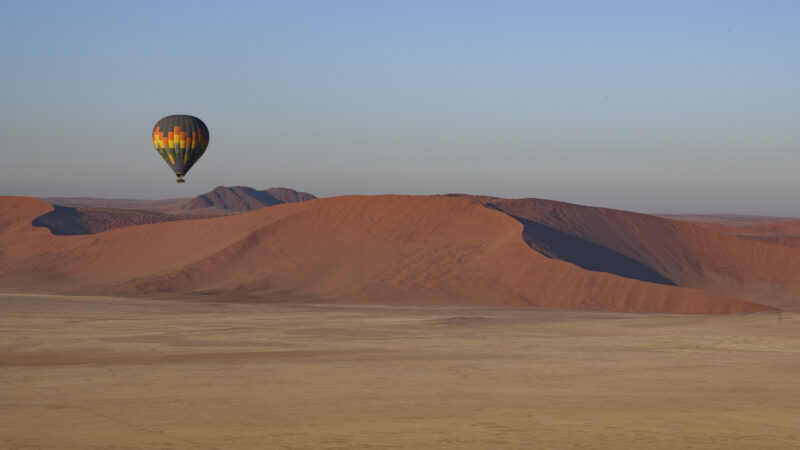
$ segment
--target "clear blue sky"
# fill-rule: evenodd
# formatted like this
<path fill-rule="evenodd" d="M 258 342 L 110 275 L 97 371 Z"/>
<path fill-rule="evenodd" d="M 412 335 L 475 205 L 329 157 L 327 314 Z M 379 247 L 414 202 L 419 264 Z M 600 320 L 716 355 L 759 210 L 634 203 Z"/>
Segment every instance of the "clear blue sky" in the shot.
<path fill-rule="evenodd" d="M 422 194 L 462 192 L 513 197 L 539 197 L 649 212 L 725 212 L 800 216 L 800 2 L 597 1 L 507 2 L 430 1 L 144 2 L 29 1 L 3 1 L 0 24 L 0 194 L 158 198 L 192 196 L 219 185 L 286 186 L 324 195 L 391 193 Z M 200 116 L 211 129 L 211 146 L 181 186 L 151 146 L 151 127 L 160 117 L 178 112 Z"/>

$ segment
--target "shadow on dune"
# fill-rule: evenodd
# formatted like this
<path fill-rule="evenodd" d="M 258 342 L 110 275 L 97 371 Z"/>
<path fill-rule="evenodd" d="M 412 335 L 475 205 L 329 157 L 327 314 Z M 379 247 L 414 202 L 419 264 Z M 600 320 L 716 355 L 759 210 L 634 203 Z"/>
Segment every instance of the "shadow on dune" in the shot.
<path fill-rule="evenodd" d="M 189 215 L 168 214 L 145 211 L 98 207 L 94 208 L 80 207 L 73 207 L 54 205 L 53 211 L 38 217 L 32 221 L 32 226 L 48 228 L 54 235 L 83 235 L 97 233 L 113 229 L 136 225 L 176 221 L 197 218 L 197 216 Z"/>
<path fill-rule="evenodd" d="M 32 221 L 32 226 L 48 228 L 54 235 L 70 235 L 91 234 L 91 227 L 84 221 L 82 216 L 76 208 L 60 206 L 55 205 L 53 211 L 38 217 Z"/>
<path fill-rule="evenodd" d="M 648 266 L 636 260 L 610 249 L 531 220 L 509 214 L 524 225 L 523 238 L 530 247 L 547 257 L 566 261 L 587 270 L 609 273 L 628 278 L 665 285 L 676 286 L 673 281 L 663 276 Z"/>

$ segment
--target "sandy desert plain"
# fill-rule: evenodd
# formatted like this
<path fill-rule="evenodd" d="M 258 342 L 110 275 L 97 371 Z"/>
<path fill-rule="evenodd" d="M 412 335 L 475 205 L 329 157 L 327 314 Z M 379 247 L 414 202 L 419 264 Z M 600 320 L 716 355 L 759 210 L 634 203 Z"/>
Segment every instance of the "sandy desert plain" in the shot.
<path fill-rule="evenodd" d="M 194 218 L 186 207 L 169 210 L 160 204 L 147 210 L 72 208 L 21 196 L 0 199 L 0 448 L 150 449 L 175 448 L 800 448 L 800 253 L 796 220 L 704 224 L 702 216 L 679 220 L 535 199 L 511 200 L 464 196 L 343 197 L 247 206 L 251 198 L 222 190 L 202 201 L 211 209 Z M 238 201 L 239 211 L 225 211 L 227 195 Z"/>
<path fill-rule="evenodd" d="M 721 316 L 694 316 L 465 307 L 401 307 L 165 301 L 103 297 L 26 296 L 7 294 L 0 297 L 0 392 L 0 448 L 115 448 L 128 449 L 197 448 L 730 448 L 797 448 L 800 443 L 800 318 L 797 313 L 762 313 Z"/>

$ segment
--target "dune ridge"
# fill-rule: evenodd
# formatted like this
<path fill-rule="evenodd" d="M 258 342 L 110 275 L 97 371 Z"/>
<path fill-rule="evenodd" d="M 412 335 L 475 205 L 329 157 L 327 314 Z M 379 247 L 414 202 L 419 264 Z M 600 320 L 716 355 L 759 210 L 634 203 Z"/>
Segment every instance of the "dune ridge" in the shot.
<path fill-rule="evenodd" d="M 305 201 L 316 199 L 314 195 L 282 187 L 272 188 L 261 191 L 245 186 L 224 187 L 220 186 L 212 191 L 198 196 L 190 200 L 135 200 L 78 198 L 74 199 L 64 198 L 43 199 L 54 206 L 54 210 L 35 219 L 33 225 L 48 228 L 53 234 L 64 235 L 93 234 L 127 226 L 184 220 L 250 211 L 279 204 Z M 120 205 L 113 207 L 107 205 Z"/>
<path fill-rule="evenodd" d="M 180 295 L 259 299 L 302 298 L 325 302 L 377 304 L 448 304 L 512 306 L 618 311 L 690 313 L 726 313 L 767 310 L 771 307 L 729 295 L 680 284 L 692 278 L 678 275 L 704 272 L 674 270 L 669 261 L 688 261 L 705 270 L 702 257 L 681 254 L 694 242 L 684 234 L 711 233 L 704 239 L 725 244 L 743 240 L 688 225 L 676 228 L 676 222 L 645 216 L 553 202 L 537 209 L 519 201 L 456 196 L 350 196 L 281 204 L 238 215 L 131 226 L 91 235 L 55 236 L 46 229 L 33 227 L 30 222 L 54 208 L 45 202 L 28 198 L 0 197 L 0 287 L 39 291 L 149 295 Z M 640 272 L 614 273 L 601 267 L 584 267 L 561 254 L 547 254 L 542 248 L 555 242 L 548 236 L 531 236 L 521 216 L 603 249 Z M 783 275 L 774 278 L 772 289 L 786 294 L 792 288 Z M 797 252 L 760 257 L 760 264 L 783 258 L 784 263 L 794 261 Z M 661 257 L 646 256 L 659 245 L 680 249 Z M 597 220 L 616 216 L 620 223 L 599 220 L 605 230 L 594 227 Z M 777 247 L 753 243 L 755 253 Z M 730 254 L 717 249 L 713 263 Z M 750 268 L 732 263 L 736 275 Z M 664 278 L 649 281 L 640 273 Z M 673 235 L 662 235 L 664 230 L 673 228 Z"/>
<path fill-rule="evenodd" d="M 516 218 L 545 226 L 615 251 L 643 264 L 677 285 L 698 289 L 718 295 L 745 299 L 778 307 L 792 307 L 800 303 L 800 252 L 797 248 L 780 247 L 733 236 L 690 223 L 660 218 L 655 216 L 610 209 L 591 207 L 538 199 L 523 199 L 517 200 L 498 199 L 487 201 L 487 205 L 507 213 Z"/>
<path fill-rule="evenodd" d="M 619 311 L 696 313 L 727 313 L 796 306 L 796 267 L 800 252 L 743 240 L 692 225 L 640 214 L 535 199 L 511 200 L 464 196 L 386 196 L 350 196 L 282 204 L 237 215 L 130 226 L 91 235 L 57 236 L 30 223 L 54 208 L 41 200 L 17 197 L 0 198 L 0 286 L 18 289 L 144 295 L 178 294 L 246 298 L 305 298 L 319 301 L 352 303 L 493 305 Z"/>

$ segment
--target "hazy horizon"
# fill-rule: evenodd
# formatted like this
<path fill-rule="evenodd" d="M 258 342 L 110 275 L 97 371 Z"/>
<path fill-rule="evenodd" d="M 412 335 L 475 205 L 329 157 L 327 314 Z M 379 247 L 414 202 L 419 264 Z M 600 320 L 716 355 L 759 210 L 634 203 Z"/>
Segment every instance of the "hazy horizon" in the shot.
<path fill-rule="evenodd" d="M 539 4 L 528 2 L 353 2 L 188 3 L 7 2 L 0 20 L 0 68 L 4 81 L 0 87 L 0 194 L 45 197 L 163 198 L 192 197 L 220 185 L 285 186 L 324 197 L 349 194 L 440 194 L 458 192 L 509 197 L 537 197 L 644 212 L 757 214 L 800 217 L 800 129 L 793 122 L 800 114 L 800 3 L 680 2 L 653 4 L 634 2 L 586 2 Z M 180 112 L 203 118 L 211 133 L 209 149 L 180 186 L 152 147 L 150 132 L 157 119 Z"/>

